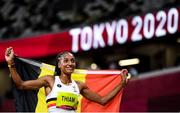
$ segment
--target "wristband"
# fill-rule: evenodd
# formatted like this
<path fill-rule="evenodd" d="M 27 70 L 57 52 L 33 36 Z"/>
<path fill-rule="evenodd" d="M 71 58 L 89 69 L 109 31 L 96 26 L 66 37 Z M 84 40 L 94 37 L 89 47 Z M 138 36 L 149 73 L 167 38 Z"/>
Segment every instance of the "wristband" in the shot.
<path fill-rule="evenodd" d="M 13 64 L 8 64 L 9 69 L 10 68 L 14 68 L 15 66 L 14 62 Z"/>

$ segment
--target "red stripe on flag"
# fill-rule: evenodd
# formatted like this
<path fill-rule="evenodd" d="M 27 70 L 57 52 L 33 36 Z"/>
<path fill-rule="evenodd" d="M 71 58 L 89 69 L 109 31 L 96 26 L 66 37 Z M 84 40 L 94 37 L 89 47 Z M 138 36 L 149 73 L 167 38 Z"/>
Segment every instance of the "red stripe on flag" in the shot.
<path fill-rule="evenodd" d="M 86 83 L 87 85 L 92 91 L 97 92 L 102 96 L 103 96 L 110 92 L 119 84 L 120 84 L 121 79 L 120 75 L 114 74 L 88 74 L 86 77 Z M 104 106 L 100 105 L 88 100 L 83 98 L 82 101 L 81 113 L 82 112 L 119 112 L 120 110 L 120 104 L 122 95 L 122 91 L 121 91 L 110 101 Z"/>

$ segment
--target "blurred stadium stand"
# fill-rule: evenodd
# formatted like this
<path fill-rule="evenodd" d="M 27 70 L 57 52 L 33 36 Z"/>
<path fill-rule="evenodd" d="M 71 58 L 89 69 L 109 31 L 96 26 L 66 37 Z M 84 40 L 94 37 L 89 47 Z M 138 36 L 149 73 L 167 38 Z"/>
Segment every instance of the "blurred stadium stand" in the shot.
<path fill-rule="evenodd" d="M 180 75 L 178 71 L 164 73 L 163 70 L 171 68 L 169 71 L 179 69 L 180 63 L 180 31 L 178 33 L 151 40 L 146 40 L 138 42 L 128 43 L 121 45 L 117 45 L 100 49 L 83 52 L 75 53 L 78 68 L 92 69 L 91 65 L 96 63 L 97 69 L 118 69 L 127 68 L 134 77 L 125 91 L 122 106 L 122 111 L 180 111 L 179 85 Z M 87 25 L 91 25 L 102 22 L 109 21 L 121 18 L 125 18 L 137 15 L 142 15 L 147 13 L 169 8 L 174 7 L 180 7 L 180 0 L 0 0 L 0 42 L 14 39 L 25 38 L 29 36 L 35 36 L 50 33 L 58 33 L 76 27 L 81 27 Z M 4 61 L 0 65 L 0 111 L 14 111 L 13 101 L 12 96 L 10 82 L 8 75 L 8 70 Z M 140 64 L 129 66 L 119 66 L 118 61 L 122 59 L 127 59 L 130 58 L 140 58 Z M 53 64 L 54 62 L 55 54 L 50 56 L 46 56 L 42 58 L 35 58 L 40 61 Z M 143 73 L 150 73 L 152 77 L 144 79 L 142 78 L 148 75 Z M 153 94 L 148 91 L 153 89 L 158 94 Z M 170 87 L 163 88 L 162 84 Z M 142 95 L 142 97 L 135 98 L 137 95 Z M 170 93 L 164 93 L 167 89 Z M 156 74 L 157 69 L 160 73 Z M 158 92 L 161 89 L 162 93 Z M 165 76 L 158 76 L 163 74 Z M 144 87 L 143 91 L 140 90 Z M 148 87 L 150 89 L 144 89 Z M 172 103 L 174 103 L 174 109 Z M 169 104 L 164 104 L 169 102 Z"/>
<path fill-rule="evenodd" d="M 1 0 L 0 3 L 0 39 L 2 40 L 29 36 L 47 33 L 63 31 L 70 28 L 90 24 L 97 23 L 114 19 L 119 18 L 145 13 L 150 11 L 154 11 L 158 9 L 167 8 L 172 6 L 176 6 L 180 4 L 180 0 L 122 0 L 84 0 L 37 0 Z"/>
<path fill-rule="evenodd" d="M 131 81 L 128 86 L 125 90 L 124 95 L 122 102 L 121 111 L 128 112 L 146 112 L 144 111 L 153 112 L 176 112 L 180 110 L 180 88 L 178 84 L 180 81 L 180 68 L 175 68 L 177 69 L 166 69 L 159 71 L 157 71 L 139 76 L 139 77 Z"/>

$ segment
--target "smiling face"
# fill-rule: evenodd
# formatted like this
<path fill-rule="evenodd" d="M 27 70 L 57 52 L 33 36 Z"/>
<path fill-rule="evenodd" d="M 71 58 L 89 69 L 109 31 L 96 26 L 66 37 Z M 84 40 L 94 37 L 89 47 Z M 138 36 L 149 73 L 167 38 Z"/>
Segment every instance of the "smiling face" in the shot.
<path fill-rule="evenodd" d="M 64 54 L 59 58 L 59 60 L 58 65 L 61 71 L 61 74 L 71 75 L 69 74 L 73 73 L 74 70 L 76 66 L 75 59 L 74 55 L 68 52 Z"/>

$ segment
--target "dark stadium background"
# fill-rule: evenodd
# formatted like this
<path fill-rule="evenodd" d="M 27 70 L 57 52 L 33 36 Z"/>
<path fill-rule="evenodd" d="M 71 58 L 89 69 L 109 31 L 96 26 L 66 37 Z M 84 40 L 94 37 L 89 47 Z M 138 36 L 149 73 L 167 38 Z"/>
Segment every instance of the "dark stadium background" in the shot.
<path fill-rule="evenodd" d="M 132 75 L 132 78 L 128 86 L 126 87 L 122 101 L 121 111 L 134 111 L 153 112 L 151 111 L 165 112 L 180 111 L 180 58 L 180 30 L 175 33 L 166 35 L 162 37 L 154 37 L 153 39 L 127 43 L 120 45 L 117 44 L 110 47 L 96 49 L 92 49 L 88 51 L 82 51 L 74 53 L 77 59 L 77 68 L 92 69 L 94 65 L 99 69 L 120 69 L 127 68 Z M 180 0 L 0 0 L 0 42 L 9 41 L 25 38 L 38 36 L 53 33 L 60 33 L 77 27 L 90 26 L 104 22 L 108 22 L 119 19 L 124 18 L 126 19 L 138 15 L 142 16 L 151 13 L 155 13 L 161 10 L 167 10 L 174 7 L 178 9 L 180 6 Z M 0 63 L 0 111 L 15 111 L 14 105 L 14 101 L 11 90 L 11 85 L 7 65 L 4 61 Z M 128 66 L 119 66 L 119 60 L 128 59 L 130 58 L 139 58 L 140 62 L 139 64 Z M 32 59 L 47 63 L 54 64 L 54 61 L 56 54 L 40 57 L 32 57 Z M 0 55 L 4 54 L 4 51 L 0 51 Z"/>

